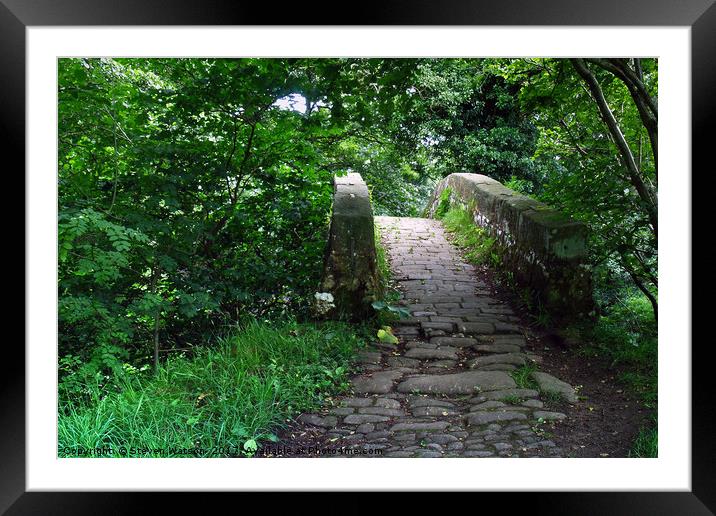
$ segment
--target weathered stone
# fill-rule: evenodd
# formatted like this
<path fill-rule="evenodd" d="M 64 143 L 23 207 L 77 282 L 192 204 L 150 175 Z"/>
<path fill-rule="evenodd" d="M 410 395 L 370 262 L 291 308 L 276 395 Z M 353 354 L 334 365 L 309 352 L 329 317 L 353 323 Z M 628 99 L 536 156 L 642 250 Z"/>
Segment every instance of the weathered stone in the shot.
<path fill-rule="evenodd" d="M 377 407 L 380 407 L 388 409 L 401 409 L 401 404 L 397 400 L 389 398 L 377 398 L 374 405 Z"/>
<path fill-rule="evenodd" d="M 357 320 L 363 319 L 373 313 L 371 302 L 375 300 L 379 287 L 374 231 L 374 221 L 367 187 L 359 174 L 350 173 L 345 176 L 334 176 L 333 204 L 328 243 L 320 292 L 332 294 L 332 300 L 317 300 L 316 308 L 319 313 L 334 316 L 345 316 Z"/>
<path fill-rule="evenodd" d="M 341 405 L 352 407 L 363 407 L 372 405 L 374 401 L 372 398 L 345 398 L 341 401 Z"/>
<path fill-rule="evenodd" d="M 458 323 L 458 331 L 471 334 L 491 334 L 495 332 L 495 326 L 489 323 L 471 322 L 467 322 L 463 323 Z"/>
<path fill-rule="evenodd" d="M 411 341 L 405 344 L 406 349 L 420 348 L 427 349 L 437 349 L 437 344 L 432 344 L 427 342 L 419 341 Z"/>
<path fill-rule="evenodd" d="M 398 423 L 389 429 L 393 432 L 410 431 L 416 432 L 417 431 L 439 431 L 444 430 L 450 426 L 450 423 L 443 421 L 434 421 L 436 422 L 416 423 Z"/>
<path fill-rule="evenodd" d="M 478 412 L 467 414 L 467 421 L 469 425 L 477 426 L 497 421 L 506 421 L 518 419 L 526 419 L 527 417 L 524 413 L 512 411 L 496 411 L 492 412 Z"/>
<path fill-rule="evenodd" d="M 467 457 L 487 457 L 494 456 L 494 453 L 490 451 L 484 450 L 485 451 L 479 450 L 467 450 L 462 453 L 462 456 Z"/>
<path fill-rule="evenodd" d="M 526 340 L 524 336 L 520 335 L 492 335 L 494 336 L 484 337 L 484 341 L 487 343 L 498 344 L 510 344 L 517 345 L 522 347 L 526 345 Z"/>
<path fill-rule="evenodd" d="M 472 359 L 467 362 L 468 367 L 473 368 L 495 364 L 511 364 L 519 366 L 525 365 L 526 361 L 525 356 L 521 354 L 511 353 L 504 353 L 478 357 L 479 358 Z"/>
<path fill-rule="evenodd" d="M 408 458 L 413 457 L 413 453 L 414 452 L 401 450 L 402 451 L 397 451 L 387 452 L 383 455 L 384 457 L 397 458 Z"/>
<path fill-rule="evenodd" d="M 470 400 L 471 403 L 480 403 L 489 400 L 502 400 L 512 398 L 535 398 L 539 396 L 539 392 L 532 389 L 523 389 L 513 388 L 515 389 L 494 390 L 496 391 L 486 392 Z"/>
<path fill-rule="evenodd" d="M 572 386 L 562 381 L 547 373 L 535 371 L 531 373 L 532 378 L 537 382 L 541 391 L 547 393 L 552 393 L 560 395 L 565 398 L 569 402 L 574 404 L 577 400 L 577 396 Z"/>
<path fill-rule="evenodd" d="M 408 329 L 398 345 L 377 344 L 362 351 L 357 358 L 363 373 L 352 380 L 365 396 L 345 399 L 339 407 L 326 407 L 333 415 L 313 414 L 319 418 L 313 422 L 331 423 L 326 417 L 342 416 L 334 427 L 314 427 L 310 431 L 329 446 L 344 446 L 348 449 L 374 452 L 371 456 L 437 457 L 500 456 L 560 456 L 558 447 L 536 444 L 545 440 L 531 428 L 540 413 L 547 413 L 535 389 L 518 389 L 510 376 L 503 371 L 488 371 L 482 368 L 514 368 L 539 355 L 525 349 L 526 337 L 518 333 L 467 334 L 471 331 L 485 331 L 497 325 L 501 330 L 518 328 L 519 320 L 485 283 L 475 279 L 473 267 L 461 261 L 452 245 L 445 240 L 438 222 L 421 219 L 379 218 L 377 223 L 398 285 L 405 295 L 400 304 L 415 314 L 411 319 L 393 322 L 394 330 Z M 498 381 L 492 381 L 484 375 L 497 375 Z M 372 375 L 364 372 L 369 368 L 376 368 Z M 433 332 L 451 332 L 443 337 Z M 433 392 L 429 395 L 411 394 L 419 392 Z M 388 229 L 392 225 L 400 231 Z M 370 455 L 357 453 L 356 457 Z"/>
<path fill-rule="evenodd" d="M 380 431 L 377 431 L 366 434 L 365 438 L 369 440 L 375 441 L 376 440 L 385 439 L 391 436 L 391 432 L 384 430 Z"/>
<path fill-rule="evenodd" d="M 505 403 L 498 401 L 487 401 L 474 405 L 470 407 L 470 411 L 491 409 L 504 407 Z"/>
<path fill-rule="evenodd" d="M 335 407 L 337 408 L 332 408 L 329 412 L 334 415 L 341 416 L 351 414 L 355 412 L 355 409 L 352 407 Z"/>
<path fill-rule="evenodd" d="M 358 409 L 359 414 L 372 414 L 391 417 L 397 417 L 405 415 L 403 411 L 399 409 L 386 408 L 380 407 L 367 407 Z"/>
<path fill-rule="evenodd" d="M 591 273 L 583 265 L 586 259 L 587 226 L 538 201 L 509 189 L 493 179 L 479 174 L 457 173 L 448 176 L 438 184 L 428 205 L 428 215 L 433 216 L 441 203 L 443 192 L 449 188 L 451 202 L 467 208 L 476 224 L 484 227 L 495 240 L 495 244 L 500 251 L 503 267 L 513 271 L 515 280 L 520 285 L 528 286 L 541 299 L 544 306 L 552 313 L 568 319 L 588 314 L 593 308 L 591 292 Z"/>
<path fill-rule="evenodd" d="M 403 356 L 420 360 L 433 359 L 457 359 L 457 353 L 455 349 L 450 347 L 442 347 L 436 349 L 414 348 L 408 350 Z"/>
<path fill-rule="evenodd" d="M 356 362 L 366 364 L 379 364 L 381 360 L 381 356 L 382 356 L 380 352 L 363 350 L 359 352 L 356 356 Z"/>
<path fill-rule="evenodd" d="M 510 364 L 504 364 L 499 363 L 495 364 L 479 365 L 471 368 L 479 370 L 486 371 L 512 371 L 517 369 L 517 366 Z"/>
<path fill-rule="evenodd" d="M 542 408 L 544 405 L 542 401 L 534 399 L 530 399 L 522 402 L 521 405 L 526 407 L 535 408 Z"/>
<path fill-rule="evenodd" d="M 420 361 L 416 359 L 408 358 L 404 356 L 398 357 L 390 357 L 386 359 L 386 363 L 391 367 L 419 367 Z"/>
<path fill-rule="evenodd" d="M 344 423 L 348 424 L 357 425 L 368 423 L 374 423 L 388 421 L 389 417 L 379 415 L 365 414 L 352 414 L 344 417 Z"/>
<path fill-rule="evenodd" d="M 430 406 L 441 407 L 454 408 L 455 404 L 445 400 L 441 400 L 427 397 L 415 397 L 410 399 L 409 403 L 412 408 L 419 407 Z"/>
<path fill-rule="evenodd" d="M 442 453 L 438 451 L 434 450 L 426 449 L 420 449 L 415 451 L 414 455 L 417 457 L 422 458 L 437 458 L 442 457 Z"/>
<path fill-rule="evenodd" d="M 458 413 L 456 410 L 448 407 L 424 406 L 422 407 L 414 407 L 411 411 L 414 416 L 445 416 L 454 415 Z"/>
<path fill-rule="evenodd" d="M 509 323 L 498 322 L 494 324 L 495 332 L 498 333 L 520 333 L 520 329 L 517 325 Z"/>
<path fill-rule="evenodd" d="M 302 414 L 296 419 L 299 421 L 306 424 L 319 427 L 330 428 L 336 426 L 337 422 L 337 418 L 333 416 L 321 416 L 314 414 Z"/>
<path fill-rule="evenodd" d="M 361 376 L 353 379 L 352 383 L 354 391 L 360 393 L 386 393 L 391 391 L 394 382 L 403 376 L 403 372 L 392 370 L 380 372 L 375 373 L 370 376 Z"/>
<path fill-rule="evenodd" d="M 522 349 L 519 345 L 509 344 L 479 344 L 473 347 L 477 351 L 491 353 L 513 353 L 518 352 Z"/>
<path fill-rule="evenodd" d="M 430 339 L 430 343 L 439 346 L 464 347 L 468 347 L 477 344 L 476 339 L 463 337 L 434 337 Z"/>
<path fill-rule="evenodd" d="M 413 392 L 431 392 L 449 394 L 468 394 L 483 391 L 511 388 L 515 387 L 515 382 L 508 374 L 498 371 L 468 371 L 468 372 L 440 375 L 427 375 L 410 378 L 400 383 L 397 388 L 398 392 L 408 393 Z"/>
<path fill-rule="evenodd" d="M 458 441 L 459 439 L 453 435 L 449 434 L 433 434 L 428 439 L 433 443 L 437 443 L 443 445 Z"/>
<path fill-rule="evenodd" d="M 421 327 L 425 330 L 442 330 L 448 332 L 452 332 L 456 326 L 452 323 L 448 322 L 422 322 Z"/>
<path fill-rule="evenodd" d="M 376 426 L 372 423 L 365 423 L 360 425 L 355 429 L 357 433 L 367 434 L 373 432 Z"/>
<path fill-rule="evenodd" d="M 534 411 L 533 415 L 535 419 L 554 420 L 561 420 L 567 417 L 563 413 L 548 411 L 542 411 L 536 410 L 538 411 Z"/>

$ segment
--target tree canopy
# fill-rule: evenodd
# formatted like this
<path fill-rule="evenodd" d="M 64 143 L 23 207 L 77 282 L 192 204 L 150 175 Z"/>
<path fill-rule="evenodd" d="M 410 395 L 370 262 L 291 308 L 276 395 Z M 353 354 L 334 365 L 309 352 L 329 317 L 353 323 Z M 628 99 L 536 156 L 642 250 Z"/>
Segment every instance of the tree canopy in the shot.
<path fill-rule="evenodd" d="M 436 180 L 455 171 L 483 173 L 556 206 L 591 227 L 590 250 L 602 306 L 609 307 L 618 289 L 633 283 L 657 307 L 657 64 L 655 59 L 256 59 L 59 59 L 59 313 L 61 370 L 93 375 L 119 370 L 127 363 L 144 364 L 160 339 L 164 348 L 181 348 L 211 341 L 226 324 L 245 316 L 305 315 L 320 274 L 330 212 L 333 175 L 357 171 L 369 182 L 375 213 L 418 217 Z"/>

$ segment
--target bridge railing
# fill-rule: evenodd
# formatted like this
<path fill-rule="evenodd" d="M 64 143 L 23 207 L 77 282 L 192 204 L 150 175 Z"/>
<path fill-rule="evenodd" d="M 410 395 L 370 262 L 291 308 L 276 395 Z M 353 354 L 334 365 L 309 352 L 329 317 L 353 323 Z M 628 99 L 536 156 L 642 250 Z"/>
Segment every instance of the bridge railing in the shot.
<path fill-rule="evenodd" d="M 368 188 L 359 173 L 350 173 L 346 175 L 334 178 L 334 193 L 328 243 L 324 260 L 324 267 L 320 290 L 316 295 L 316 305 L 318 313 L 327 317 L 354 320 L 364 319 L 372 313 L 371 303 L 375 301 L 379 286 L 373 215 Z"/>
<path fill-rule="evenodd" d="M 587 316 L 593 311 L 591 272 L 586 261 L 587 226 L 540 202 L 511 190 L 495 180 L 483 175 L 468 173 L 455 173 L 444 178 L 437 186 L 428 205 L 427 212 L 429 217 L 434 217 L 442 199 L 448 198 L 443 192 L 448 189 L 450 203 L 468 210 L 475 224 L 486 229 L 494 239 L 504 269 L 511 271 L 518 286 L 529 289 L 532 295 L 553 318 L 563 320 Z"/>

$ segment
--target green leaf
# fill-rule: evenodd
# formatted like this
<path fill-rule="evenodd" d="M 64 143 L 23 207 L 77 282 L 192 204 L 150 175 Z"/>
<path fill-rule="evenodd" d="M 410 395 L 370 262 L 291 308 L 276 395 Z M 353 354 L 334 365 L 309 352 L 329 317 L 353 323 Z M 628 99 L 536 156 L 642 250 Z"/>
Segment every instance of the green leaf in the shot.
<path fill-rule="evenodd" d="M 399 340 L 393 335 L 390 327 L 385 326 L 377 331 L 377 337 L 381 342 L 394 344 L 398 344 Z"/>

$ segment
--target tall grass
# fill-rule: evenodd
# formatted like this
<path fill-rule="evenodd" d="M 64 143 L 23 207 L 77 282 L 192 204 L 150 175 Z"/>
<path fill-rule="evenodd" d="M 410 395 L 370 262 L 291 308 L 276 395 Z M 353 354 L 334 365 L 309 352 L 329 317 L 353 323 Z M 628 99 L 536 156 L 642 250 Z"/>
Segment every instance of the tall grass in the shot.
<path fill-rule="evenodd" d="M 445 229 L 453 235 L 454 242 L 464 251 L 465 258 L 470 262 L 478 265 L 490 263 L 495 266 L 499 260 L 494 246 L 495 242 L 494 238 L 490 237 L 487 230 L 476 225 L 469 211 L 460 207 L 453 207 L 443 213 L 442 220 Z"/>
<path fill-rule="evenodd" d="M 106 394 L 91 388 L 94 394 L 89 401 L 60 400 L 58 424 L 59 457 L 81 456 L 79 449 L 109 448 L 113 451 L 103 456 L 144 456 L 148 457 L 187 456 L 186 448 L 199 457 L 231 456 L 251 453 L 261 441 L 275 440 L 275 432 L 297 413 L 317 408 L 324 399 L 348 389 L 349 362 L 356 349 L 364 345 L 364 341 L 352 327 L 341 323 L 309 324 L 287 323 L 276 326 L 252 321 L 224 338 L 217 347 L 202 349 L 192 358 L 174 357 L 161 366 L 156 376 L 136 374 L 119 379 L 119 390 Z M 122 454 L 121 446 L 131 451 Z"/>

